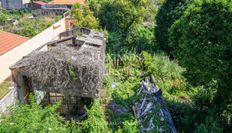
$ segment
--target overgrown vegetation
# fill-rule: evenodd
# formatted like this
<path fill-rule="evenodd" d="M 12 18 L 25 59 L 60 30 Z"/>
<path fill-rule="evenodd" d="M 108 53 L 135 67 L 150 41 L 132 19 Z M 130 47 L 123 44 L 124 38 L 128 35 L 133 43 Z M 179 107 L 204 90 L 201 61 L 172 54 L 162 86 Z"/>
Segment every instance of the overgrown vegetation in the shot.
<path fill-rule="evenodd" d="M 218 120 L 227 119 L 231 119 L 232 114 L 231 109 L 227 110 L 227 106 L 230 106 L 232 102 L 232 94 L 231 87 L 232 89 L 231 79 L 232 73 L 231 69 L 232 65 L 231 59 L 232 57 L 231 53 L 232 43 L 231 44 L 232 26 L 231 22 L 232 20 L 232 6 L 231 1 L 219 0 L 212 0 L 198 1 L 196 0 L 189 4 L 186 9 L 183 15 L 171 26 L 170 31 L 170 45 L 173 49 L 173 54 L 175 58 L 179 60 L 180 64 L 185 67 L 187 71 L 186 71 L 185 75 L 190 83 L 196 86 L 199 85 L 203 85 L 211 88 L 210 92 L 214 87 L 217 91 L 213 94 L 213 100 L 206 105 L 212 108 L 208 108 L 215 111 L 214 115 L 219 116 L 225 111 L 228 112 L 227 116 L 218 117 Z M 223 123 L 224 124 L 228 123 L 225 120 Z M 215 86 L 211 86 L 213 83 Z M 206 118 L 206 123 L 208 120 Z M 217 107 L 217 111 L 215 110 Z"/>
<path fill-rule="evenodd" d="M 105 119 L 104 112 L 103 108 L 102 108 L 100 103 L 100 99 L 96 99 L 91 106 L 91 109 L 87 109 L 88 117 L 83 121 L 77 123 L 78 126 L 76 128 L 72 128 L 75 129 L 79 132 L 84 133 L 95 133 L 108 132 L 107 123 Z"/>
<path fill-rule="evenodd" d="M 133 113 L 132 106 L 138 98 L 136 94 L 140 81 L 148 75 L 153 74 L 159 87 L 163 92 L 165 101 L 169 110 L 170 110 L 178 132 L 201 132 L 205 133 L 210 132 L 215 133 L 226 132 L 230 133 L 232 128 L 231 121 L 232 116 L 231 89 L 231 56 L 232 50 L 231 37 L 232 7 L 230 0 L 169 0 L 162 0 L 156 1 L 154 5 L 152 0 L 89 0 L 86 8 L 87 12 L 74 8 L 73 12 L 81 15 L 76 15 L 76 20 L 82 20 L 77 26 L 89 26 L 93 28 L 105 29 L 108 33 L 106 61 L 106 73 L 104 83 L 104 88 L 101 93 L 101 98 L 94 101 L 92 107 L 87 108 L 89 114 L 86 119 L 78 123 L 72 122 L 67 128 L 71 128 L 73 132 L 138 132 L 140 127 Z M 86 25 L 81 22 L 88 21 L 87 16 L 90 16 L 94 23 Z M 6 119 L 9 121 L 14 121 L 11 119 Z M 92 27 L 91 24 L 97 25 Z"/>
<path fill-rule="evenodd" d="M 23 10 L 15 11 L 8 11 L 1 9 L 0 10 L 0 30 L 6 31 L 20 35 L 27 37 L 32 37 L 38 34 L 50 26 L 55 22 L 61 18 L 59 16 L 55 17 L 37 16 L 35 17 L 30 13 Z"/>
<path fill-rule="evenodd" d="M 1 99 L 6 95 L 9 90 L 10 82 L 8 81 L 3 81 L 0 85 L 0 99 Z"/>
<path fill-rule="evenodd" d="M 35 97 L 30 96 L 30 104 L 26 105 L 18 104 L 18 105 L 14 110 L 13 108 L 13 113 L 0 122 L 0 132 L 63 132 L 67 131 L 65 122 L 64 121 L 56 112 L 56 110 L 59 106 L 61 104 L 57 104 L 43 108 L 39 105 L 36 102 Z"/>

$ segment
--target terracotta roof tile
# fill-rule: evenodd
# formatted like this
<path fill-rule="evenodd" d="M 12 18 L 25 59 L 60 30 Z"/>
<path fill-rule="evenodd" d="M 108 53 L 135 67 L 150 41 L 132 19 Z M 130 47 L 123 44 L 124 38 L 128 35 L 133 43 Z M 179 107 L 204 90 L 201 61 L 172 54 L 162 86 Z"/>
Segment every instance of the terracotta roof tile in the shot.
<path fill-rule="evenodd" d="M 52 0 L 54 1 L 50 2 L 50 4 L 56 4 L 61 5 L 59 4 L 66 5 L 79 4 L 83 5 L 85 2 L 85 0 Z"/>
<path fill-rule="evenodd" d="M 33 1 L 33 3 L 40 5 L 46 5 L 48 3 L 41 1 Z"/>
<path fill-rule="evenodd" d="M 28 38 L 14 34 L 8 32 L 0 31 L 0 56 L 14 48 L 18 46 L 24 42 L 28 40 Z"/>

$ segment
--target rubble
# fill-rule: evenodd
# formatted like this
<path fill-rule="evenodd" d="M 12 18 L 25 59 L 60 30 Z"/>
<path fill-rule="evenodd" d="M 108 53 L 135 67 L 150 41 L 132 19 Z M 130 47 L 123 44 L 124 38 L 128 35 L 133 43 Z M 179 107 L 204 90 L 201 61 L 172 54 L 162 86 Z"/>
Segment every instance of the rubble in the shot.
<path fill-rule="evenodd" d="M 135 115 L 138 120 L 140 125 L 141 125 L 141 131 L 139 132 L 160 132 L 177 133 L 171 116 L 169 112 L 165 106 L 164 102 L 162 98 L 162 92 L 156 85 L 154 81 L 154 77 L 152 75 L 151 77 L 142 82 L 141 86 L 137 94 L 140 98 L 133 108 Z"/>

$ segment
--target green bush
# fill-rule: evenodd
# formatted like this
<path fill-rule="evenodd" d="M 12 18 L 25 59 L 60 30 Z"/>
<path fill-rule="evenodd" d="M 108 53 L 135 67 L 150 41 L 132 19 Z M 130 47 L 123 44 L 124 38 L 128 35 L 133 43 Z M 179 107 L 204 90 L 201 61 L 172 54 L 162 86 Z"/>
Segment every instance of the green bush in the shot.
<path fill-rule="evenodd" d="M 222 133 L 223 131 L 219 124 L 218 124 L 217 120 L 216 120 L 212 117 L 207 117 L 205 121 L 205 122 L 200 124 L 195 131 L 195 133 Z"/>
<path fill-rule="evenodd" d="M 145 50 L 149 51 L 153 51 L 154 47 L 154 38 L 153 29 L 149 28 L 146 27 L 140 24 L 133 24 L 129 29 L 128 34 L 127 32 L 127 37 L 125 39 L 126 46 L 131 49 L 135 49 L 136 51 L 140 53 L 140 52 Z"/>
<path fill-rule="evenodd" d="M 0 9 L 0 24 L 4 24 L 7 19 L 7 15 Z"/>
<path fill-rule="evenodd" d="M 101 106 L 100 101 L 101 100 L 97 99 L 95 100 L 94 100 L 93 104 L 90 109 L 87 109 L 87 115 L 88 113 L 87 119 L 83 120 L 85 121 L 78 122 L 78 126 L 79 125 L 77 128 L 81 129 L 78 131 L 85 133 L 99 133 L 106 132 L 110 129 L 108 129 L 106 119 L 105 121 L 104 111 Z"/>
<path fill-rule="evenodd" d="M 174 98 L 175 99 L 179 99 L 189 100 L 189 96 L 194 94 L 196 92 L 194 92 L 192 87 L 186 84 L 184 76 L 182 75 L 185 70 L 185 69 L 181 67 L 174 61 L 169 60 L 169 58 L 168 57 L 161 54 L 152 55 L 146 52 L 143 52 L 143 58 L 144 62 L 145 74 L 148 75 L 153 74 L 156 80 L 156 84 L 162 89 L 166 98 L 170 99 Z"/>
<path fill-rule="evenodd" d="M 161 2 L 162 4 L 159 10 L 158 9 L 158 13 L 156 16 L 156 23 L 155 32 L 156 40 L 155 45 L 158 44 L 156 48 L 164 51 L 170 55 L 171 55 L 172 48 L 169 46 L 168 39 L 169 39 L 168 30 L 172 25 L 175 21 L 181 17 L 183 13 L 186 8 L 186 5 L 192 0 L 160 0 L 163 2 Z"/>
<path fill-rule="evenodd" d="M 136 120 L 133 121 L 133 120 L 128 121 L 130 120 L 126 121 L 123 123 L 123 130 L 124 128 L 123 132 L 126 133 L 134 133 L 138 132 L 138 121 Z"/>
<path fill-rule="evenodd" d="M 193 98 L 193 101 L 196 108 L 201 111 L 207 111 L 211 108 L 209 107 L 212 107 L 213 101 L 215 97 L 215 95 L 217 92 L 216 88 L 212 86 L 207 88 L 206 87 L 201 89 Z"/>
<path fill-rule="evenodd" d="M 206 85 L 212 82 L 212 80 L 216 80 L 218 84 L 218 91 L 219 97 L 217 98 L 220 103 L 232 102 L 232 89 L 231 91 L 232 83 L 232 79 L 231 81 L 232 73 L 231 69 L 232 65 L 231 57 L 232 59 L 232 45 L 231 41 L 232 35 L 232 4 L 230 0 L 195 0 L 190 4 L 189 4 L 183 16 L 174 23 L 170 29 L 169 40 L 170 38 L 170 45 L 174 51 L 173 53 L 175 58 L 179 60 L 180 64 L 186 68 L 186 76 L 191 83 L 195 85 Z"/>
<path fill-rule="evenodd" d="M 19 104 L 16 108 L 12 110 L 12 114 L 4 119 L 0 122 L 0 132 L 49 132 L 67 132 L 67 130 L 63 120 L 56 112 L 56 110 L 59 106 L 61 104 L 56 104 L 52 106 L 48 106 L 44 108 L 37 104 L 36 101 L 35 97 L 31 96 L 30 97 L 30 104 L 26 105 Z"/>

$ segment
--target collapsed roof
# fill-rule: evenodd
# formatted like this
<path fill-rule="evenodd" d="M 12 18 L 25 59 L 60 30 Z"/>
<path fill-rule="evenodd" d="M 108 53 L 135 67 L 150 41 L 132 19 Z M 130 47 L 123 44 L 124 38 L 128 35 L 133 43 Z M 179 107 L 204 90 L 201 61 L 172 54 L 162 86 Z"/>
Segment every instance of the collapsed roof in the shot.
<path fill-rule="evenodd" d="M 98 97 L 99 93 L 99 89 L 101 89 L 102 85 L 104 58 L 105 47 L 104 49 L 104 34 L 83 28 L 76 28 L 72 30 L 61 34 L 60 39 L 52 42 L 50 42 L 43 47 L 31 53 L 30 55 L 26 56 L 10 68 L 12 70 L 13 80 L 15 81 L 19 88 L 23 88 L 25 85 L 24 77 L 30 79 L 30 85 L 31 89 L 55 93 L 60 93 L 73 96 L 88 97 Z M 95 33 L 99 34 L 99 37 L 92 37 L 89 35 L 95 34 Z M 87 38 L 91 38 L 91 41 L 89 43 L 89 39 L 85 40 L 78 38 Z M 85 30 L 89 31 L 87 35 L 84 31 Z"/>

